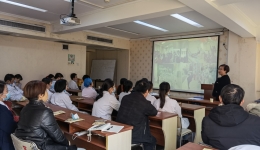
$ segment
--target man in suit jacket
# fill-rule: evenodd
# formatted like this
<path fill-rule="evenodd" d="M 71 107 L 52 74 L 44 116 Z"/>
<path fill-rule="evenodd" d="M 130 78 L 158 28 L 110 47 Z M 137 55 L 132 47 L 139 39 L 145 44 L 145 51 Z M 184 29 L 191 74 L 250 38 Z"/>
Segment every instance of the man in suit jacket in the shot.
<path fill-rule="evenodd" d="M 149 121 L 149 116 L 153 116 L 157 115 L 157 111 L 155 107 L 152 105 L 150 101 L 147 101 L 145 97 L 148 95 L 149 83 L 146 81 L 142 80 L 137 82 L 136 86 L 131 94 L 124 96 L 121 102 L 121 103 L 117 116 L 117 122 L 118 122 L 130 125 L 134 127 L 132 131 L 132 142 L 133 144 L 137 144 L 142 143 L 144 146 L 144 150 L 152 150 L 155 148 L 156 144 L 156 139 L 152 136 L 150 132 Z"/>

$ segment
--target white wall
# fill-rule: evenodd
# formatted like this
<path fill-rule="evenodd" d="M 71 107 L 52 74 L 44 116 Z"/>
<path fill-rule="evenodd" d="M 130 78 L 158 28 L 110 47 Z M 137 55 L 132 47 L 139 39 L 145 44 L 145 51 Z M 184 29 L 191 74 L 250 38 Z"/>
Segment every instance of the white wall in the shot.
<path fill-rule="evenodd" d="M 120 79 L 123 78 L 129 78 L 130 76 L 130 55 L 129 50 L 116 50 L 112 51 L 108 50 L 94 50 L 94 52 L 87 52 L 87 69 L 86 73 L 90 75 L 91 66 L 92 60 L 96 59 L 99 60 L 116 60 L 116 65 L 114 77 L 115 84 L 117 85 L 120 83 Z"/>
<path fill-rule="evenodd" d="M 256 83 L 257 71 L 257 43 L 255 38 L 242 38 L 234 33 L 230 31 L 229 33 L 228 54 L 228 64 L 230 67 L 230 71 L 229 75 L 231 79 L 232 84 L 236 84 L 241 86 L 245 91 L 245 102 L 244 106 L 248 105 L 247 104 L 256 100 L 256 87 L 257 81 Z"/>
<path fill-rule="evenodd" d="M 80 78 L 86 73 L 86 47 L 78 45 L 69 45 L 69 50 L 67 51 L 62 50 L 62 45 L 61 43 L 46 41 L 30 39 L 25 38 L 0 35 L 0 69 L 1 67 L 0 76 L 0 80 L 4 79 L 5 74 L 9 73 L 16 74 L 18 73 L 22 75 L 24 79 L 22 82 L 24 86 L 28 81 L 33 80 L 40 80 L 44 77 L 51 73 L 54 74 L 57 72 L 61 72 L 68 81 L 70 78 L 70 74 L 74 72 L 77 73 Z M 75 54 L 76 60 L 74 65 L 68 65 L 68 54 Z"/>

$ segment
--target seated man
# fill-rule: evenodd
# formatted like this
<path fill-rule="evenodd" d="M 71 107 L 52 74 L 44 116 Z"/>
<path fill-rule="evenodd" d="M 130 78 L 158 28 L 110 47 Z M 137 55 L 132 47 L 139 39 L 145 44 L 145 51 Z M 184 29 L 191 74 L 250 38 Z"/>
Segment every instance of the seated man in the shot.
<path fill-rule="evenodd" d="M 72 89 L 79 90 L 77 83 L 78 77 L 77 79 L 77 74 L 76 73 L 72 73 L 70 76 L 71 80 L 68 85 L 69 89 Z"/>
<path fill-rule="evenodd" d="M 14 75 L 10 74 L 7 74 L 4 79 L 4 81 L 5 81 L 7 85 L 8 91 L 10 94 L 10 100 L 15 101 L 19 101 L 25 98 L 23 96 L 23 91 L 18 87 L 13 84 L 14 82 L 14 77 L 15 79 Z"/>
<path fill-rule="evenodd" d="M 152 150 L 155 148 L 156 144 L 156 139 L 151 134 L 149 124 L 149 116 L 153 116 L 157 115 L 157 111 L 155 107 L 152 105 L 150 101 L 147 101 L 145 97 L 148 95 L 149 83 L 145 81 L 138 81 L 135 88 L 134 87 L 134 92 L 131 92 L 131 94 L 127 95 L 122 98 L 121 105 L 118 112 L 116 121 L 125 124 L 130 125 L 134 127 L 132 131 L 132 143 L 135 144 L 143 143 L 144 147 L 144 150 Z"/>
<path fill-rule="evenodd" d="M 244 96 L 245 92 L 239 85 L 229 84 L 224 87 L 221 92 L 219 98 L 220 102 L 225 105 L 216 107 L 211 110 L 209 116 L 204 117 L 202 124 L 202 136 L 203 142 L 212 146 L 215 148 L 222 150 L 226 150 L 232 147 L 239 145 L 247 144 L 256 145 L 260 145 L 260 132 L 259 128 L 260 124 L 260 117 L 252 115 L 245 111 L 242 105 L 244 102 Z"/>

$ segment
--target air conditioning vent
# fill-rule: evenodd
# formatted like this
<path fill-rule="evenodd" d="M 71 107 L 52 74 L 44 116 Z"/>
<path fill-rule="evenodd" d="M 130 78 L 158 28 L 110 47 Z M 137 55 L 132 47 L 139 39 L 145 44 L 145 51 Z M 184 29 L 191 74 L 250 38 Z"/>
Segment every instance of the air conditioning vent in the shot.
<path fill-rule="evenodd" d="M 45 32 L 45 27 L 40 26 L 30 25 L 22 23 L 15 22 L 11 21 L 3 20 L 0 19 L 0 25 L 2 25 L 16 28 L 25 29 L 35 31 L 41 32 Z"/>
<path fill-rule="evenodd" d="M 109 39 L 102 38 L 91 36 L 87 36 L 88 41 L 89 40 L 101 42 L 106 43 L 113 44 L 113 40 Z"/>
<path fill-rule="evenodd" d="M 55 41 L 55 42 L 67 44 L 74 44 L 76 43 L 65 41 Z"/>

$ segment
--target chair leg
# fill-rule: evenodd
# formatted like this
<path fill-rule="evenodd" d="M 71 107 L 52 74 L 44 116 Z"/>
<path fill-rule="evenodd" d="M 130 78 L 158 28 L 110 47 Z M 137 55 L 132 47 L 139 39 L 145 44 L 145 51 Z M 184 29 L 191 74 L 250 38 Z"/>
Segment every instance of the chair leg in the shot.
<path fill-rule="evenodd" d="M 181 135 L 180 137 L 180 142 L 179 140 L 180 144 L 180 148 L 181 147 L 182 137 Z"/>

